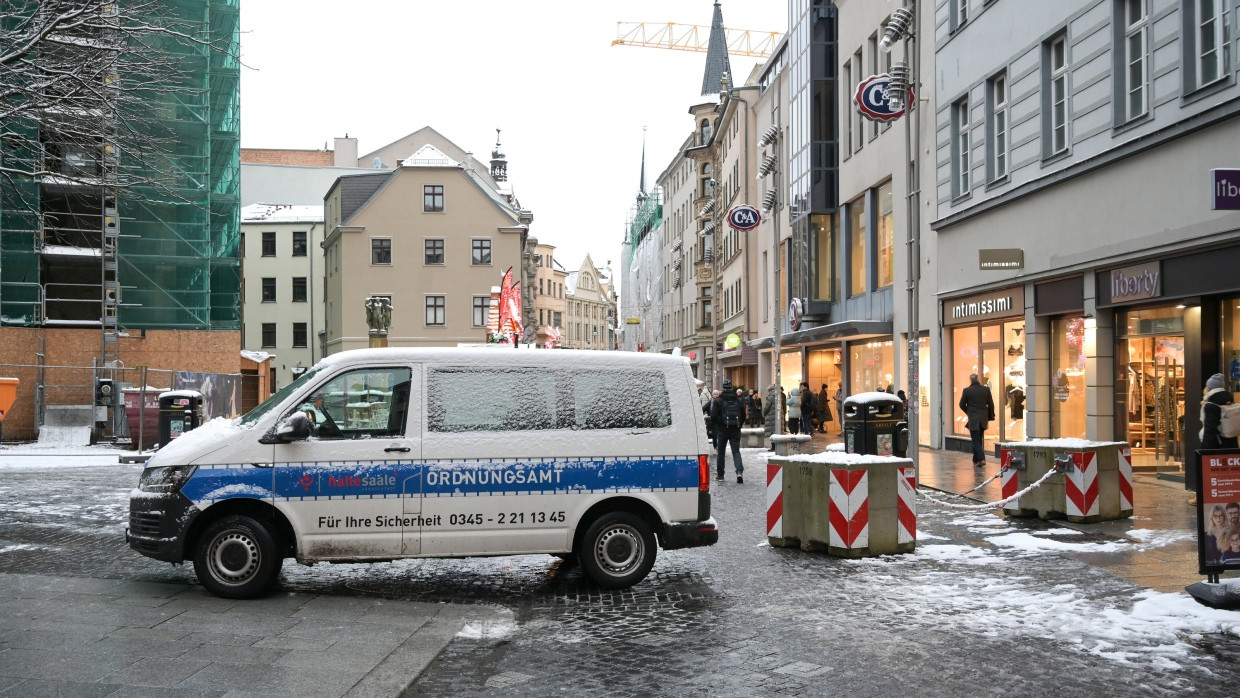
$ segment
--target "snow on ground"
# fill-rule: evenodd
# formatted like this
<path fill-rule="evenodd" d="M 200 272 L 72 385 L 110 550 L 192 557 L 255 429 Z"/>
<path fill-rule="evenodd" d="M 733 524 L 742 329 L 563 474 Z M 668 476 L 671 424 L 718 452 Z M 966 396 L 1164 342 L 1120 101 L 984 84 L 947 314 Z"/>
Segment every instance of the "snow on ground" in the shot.
<path fill-rule="evenodd" d="M 137 452 L 102 445 L 71 447 L 41 445 L 36 443 L 8 444 L 0 445 L 0 470 L 35 469 L 46 467 L 92 467 L 118 464 L 120 455 L 133 455 Z"/>

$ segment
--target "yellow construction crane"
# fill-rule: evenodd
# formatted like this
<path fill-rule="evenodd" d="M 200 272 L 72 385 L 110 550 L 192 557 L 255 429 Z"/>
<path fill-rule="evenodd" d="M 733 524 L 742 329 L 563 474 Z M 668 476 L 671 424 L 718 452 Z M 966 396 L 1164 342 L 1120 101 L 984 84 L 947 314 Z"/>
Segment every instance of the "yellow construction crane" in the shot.
<path fill-rule="evenodd" d="M 612 45 L 626 45 L 699 52 L 707 52 L 711 28 L 706 26 L 671 23 L 617 22 L 617 38 L 612 41 Z M 766 59 L 782 37 L 782 33 L 730 29 L 724 28 L 728 54 Z"/>

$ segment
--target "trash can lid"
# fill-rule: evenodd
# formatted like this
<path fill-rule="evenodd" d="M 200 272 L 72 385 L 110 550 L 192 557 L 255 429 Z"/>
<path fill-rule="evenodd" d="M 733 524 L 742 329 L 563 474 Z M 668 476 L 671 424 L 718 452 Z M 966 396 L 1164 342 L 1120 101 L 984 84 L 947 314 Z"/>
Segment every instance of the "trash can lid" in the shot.
<path fill-rule="evenodd" d="M 159 393 L 159 399 L 168 398 L 182 397 L 191 398 L 202 398 L 202 392 L 191 390 L 173 390 Z"/>
<path fill-rule="evenodd" d="M 869 391 L 845 397 L 844 404 L 886 404 L 890 403 L 903 404 L 901 400 L 897 396 L 881 391 Z"/>

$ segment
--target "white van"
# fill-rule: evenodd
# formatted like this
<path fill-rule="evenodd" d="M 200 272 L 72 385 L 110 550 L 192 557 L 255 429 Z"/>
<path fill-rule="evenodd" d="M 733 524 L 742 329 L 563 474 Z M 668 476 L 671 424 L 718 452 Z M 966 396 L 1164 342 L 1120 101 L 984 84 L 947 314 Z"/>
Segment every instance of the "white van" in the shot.
<path fill-rule="evenodd" d="M 602 588 L 622 588 L 641 582 L 654 564 L 657 544 L 666 549 L 713 545 L 719 530 L 710 513 L 708 445 L 689 363 L 683 358 L 657 354 L 583 351 L 458 348 L 450 349 L 363 349 L 330 356 L 240 419 L 211 421 L 171 442 L 150 459 L 130 500 L 129 546 L 145 555 L 176 564 L 192 558 L 200 583 L 219 596 L 248 599 L 271 587 L 286 556 L 302 563 L 384 561 L 408 557 L 449 557 L 527 554 L 577 555 L 586 574 Z"/>

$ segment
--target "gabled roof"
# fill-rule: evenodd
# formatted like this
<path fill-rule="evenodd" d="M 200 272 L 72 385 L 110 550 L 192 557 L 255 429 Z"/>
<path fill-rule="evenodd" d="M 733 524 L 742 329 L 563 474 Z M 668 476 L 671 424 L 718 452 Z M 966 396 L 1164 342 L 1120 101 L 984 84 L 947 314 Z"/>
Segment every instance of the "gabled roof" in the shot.
<path fill-rule="evenodd" d="M 434 167 L 457 166 L 460 164 L 446 155 L 433 145 L 427 144 L 418 149 L 417 151 L 407 158 L 400 161 L 401 167 Z"/>
<path fill-rule="evenodd" d="M 338 179 L 338 183 L 341 193 L 341 214 L 340 219 L 343 224 L 373 196 L 376 191 L 393 175 L 393 171 L 381 171 L 373 173 L 343 176 Z"/>

